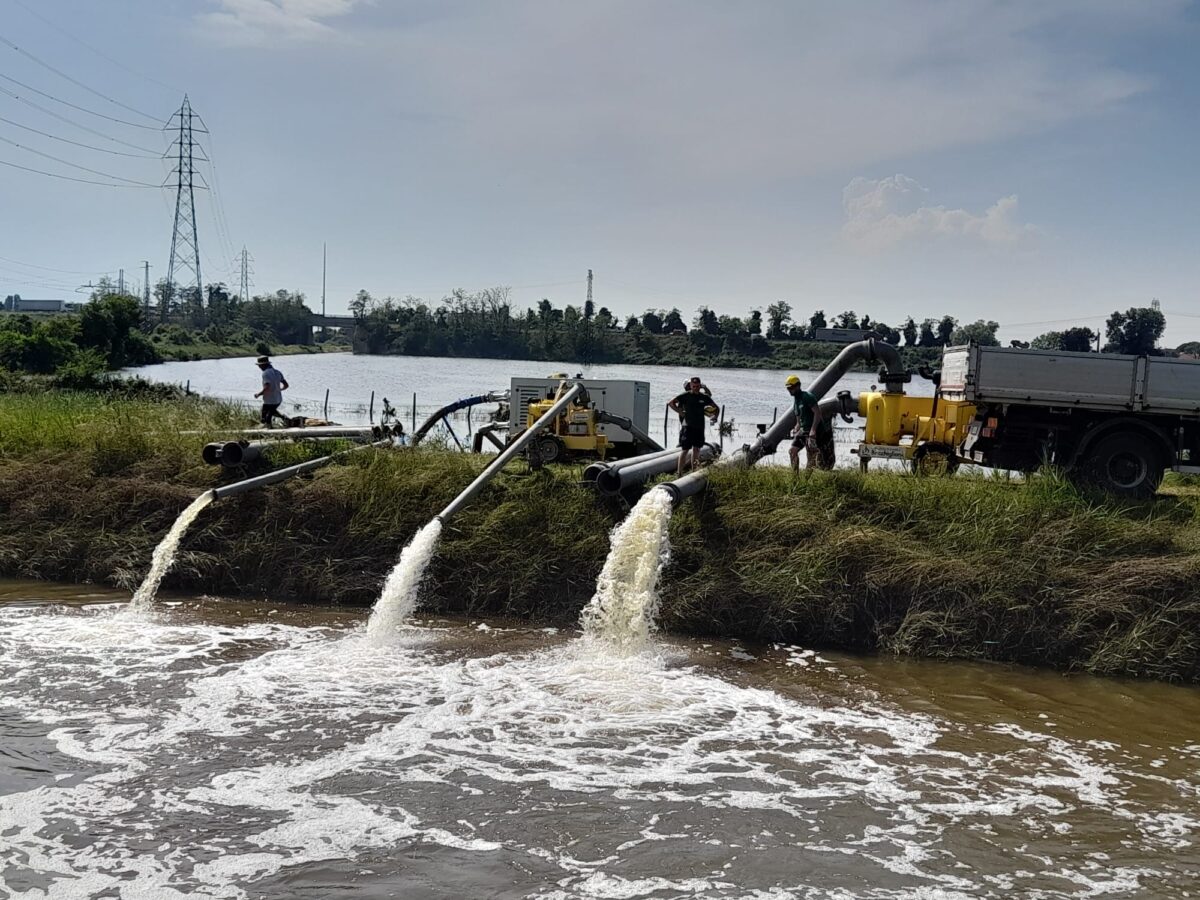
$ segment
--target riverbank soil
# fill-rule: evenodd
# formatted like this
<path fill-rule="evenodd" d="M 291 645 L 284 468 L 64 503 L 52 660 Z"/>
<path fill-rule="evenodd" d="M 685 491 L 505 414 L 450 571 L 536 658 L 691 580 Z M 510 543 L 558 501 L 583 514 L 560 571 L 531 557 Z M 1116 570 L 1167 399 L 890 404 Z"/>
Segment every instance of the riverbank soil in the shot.
<path fill-rule="evenodd" d="M 1194 682 L 1200 680 L 1200 558 L 1196 531 L 1200 497 L 1190 491 L 1140 504 L 1119 504 L 1082 494 L 1056 478 L 1032 478 L 1026 483 L 967 477 L 924 479 L 900 474 L 804 473 L 765 469 L 714 472 L 709 491 L 676 510 L 671 525 L 672 560 L 663 576 L 661 626 L 669 631 L 923 656 L 1004 660 L 1098 673 Z M 248 473 L 203 465 L 199 449 L 223 429 L 247 426 L 248 410 L 193 399 L 170 403 L 52 394 L 0 396 L 0 575 L 134 587 L 145 572 L 153 549 L 178 514 L 200 491 Z M 196 521 L 164 586 L 204 593 L 332 605 L 370 605 L 405 542 L 475 476 L 485 459 L 441 450 L 365 450 L 314 475 L 213 504 Z M 626 512 L 581 486 L 578 467 L 555 467 L 531 474 L 518 462 L 447 528 L 421 595 L 426 609 L 573 623 L 591 595 L 608 547 L 608 533 Z M 296 445 L 276 455 L 274 466 L 329 452 L 330 445 Z"/>

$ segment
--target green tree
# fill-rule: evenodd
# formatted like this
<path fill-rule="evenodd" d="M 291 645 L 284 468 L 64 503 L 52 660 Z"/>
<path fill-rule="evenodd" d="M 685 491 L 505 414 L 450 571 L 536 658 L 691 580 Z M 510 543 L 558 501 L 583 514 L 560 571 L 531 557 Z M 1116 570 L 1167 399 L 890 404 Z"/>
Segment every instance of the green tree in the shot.
<path fill-rule="evenodd" d="M 644 330 L 650 334 L 658 334 L 662 333 L 663 327 L 663 319 L 655 310 L 646 310 L 641 317 L 641 323 Z"/>
<path fill-rule="evenodd" d="M 366 313 L 373 303 L 373 299 L 370 293 L 364 289 L 358 291 L 353 299 L 349 302 L 348 306 L 352 316 L 356 319 L 361 319 L 365 317 Z"/>
<path fill-rule="evenodd" d="M 767 308 L 768 329 L 767 336 L 776 339 L 784 337 L 786 333 L 786 329 L 792 313 L 792 307 L 786 302 L 781 300 L 771 304 Z"/>
<path fill-rule="evenodd" d="M 1034 338 L 1031 342 L 1032 349 L 1059 350 L 1077 352 L 1090 352 L 1093 348 L 1098 335 L 1090 328 L 1076 326 L 1061 332 L 1055 331 L 1045 333 Z"/>
<path fill-rule="evenodd" d="M 810 316 L 809 325 L 807 332 L 807 337 L 811 339 L 815 339 L 817 329 L 827 327 L 827 321 L 823 310 L 818 310 Z"/>
<path fill-rule="evenodd" d="M 920 330 L 920 335 L 916 344 L 921 347 L 933 347 L 938 345 L 938 337 L 936 331 L 936 321 L 932 319 L 926 319 L 921 323 Z"/>
<path fill-rule="evenodd" d="M 694 327 L 705 334 L 712 335 L 718 334 L 721 330 L 717 315 L 708 306 L 702 306 L 697 311 L 697 315 L 694 321 Z"/>
<path fill-rule="evenodd" d="M 1106 324 L 1106 336 L 1108 341 L 1104 351 L 1136 355 L 1152 355 L 1157 352 L 1156 346 L 1165 329 L 1165 317 L 1159 308 L 1153 307 L 1134 307 L 1123 313 L 1115 311 L 1109 318 Z"/>
<path fill-rule="evenodd" d="M 140 302 L 134 296 L 111 293 L 97 296 L 82 308 L 79 319 L 79 343 L 81 347 L 95 349 L 104 359 L 109 369 L 157 361 L 157 353 L 140 332 L 141 318 Z"/>
<path fill-rule="evenodd" d="M 957 325 L 957 320 L 948 315 L 942 318 L 936 325 L 937 341 L 939 345 L 944 346 L 949 344 L 952 336 Z"/>
<path fill-rule="evenodd" d="M 973 342 L 981 346 L 995 347 L 1000 345 L 997 334 L 999 323 L 992 321 L 985 321 L 981 319 L 969 324 L 963 325 L 955 328 L 950 338 L 950 342 L 957 345 Z"/>
<path fill-rule="evenodd" d="M 918 335 L 918 327 L 911 315 L 906 318 L 901 330 L 904 338 L 905 346 L 912 347 L 917 345 Z"/>
<path fill-rule="evenodd" d="M 680 310 L 676 308 L 672 308 L 671 310 L 667 311 L 663 317 L 663 328 L 664 332 L 669 334 L 677 332 L 682 332 L 686 333 L 687 327 L 682 317 Z"/>
<path fill-rule="evenodd" d="M 835 317 L 834 322 L 834 327 L 848 329 L 857 329 L 859 325 L 858 319 L 856 314 L 853 310 L 848 310 Z"/>
<path fill-rule="evenodd" d="M 753 336 L 762 334 L 762 311 L 754 308 L 746 322 L 746 329 L 749 334 Z"/>

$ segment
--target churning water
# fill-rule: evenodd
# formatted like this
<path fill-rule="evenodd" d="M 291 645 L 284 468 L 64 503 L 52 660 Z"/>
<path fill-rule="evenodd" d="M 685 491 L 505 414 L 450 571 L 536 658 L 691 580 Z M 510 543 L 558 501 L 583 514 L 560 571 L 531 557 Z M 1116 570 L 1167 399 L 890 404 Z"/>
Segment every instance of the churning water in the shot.
<path fill-rule="evenodd" d="M 597 582 L 596 592 L 582 614 L 581 622 L 586 636 L 603 641 L 615 652 L 628 654 L 645 650 L 649 644 L 659 605 L 658 585 L 661 573 L 669 558 L 669 526 L 672 510 L 672 497 L 664 490 L 656 488 L 646 492 L 626 517 L 612 532 L 609 552 Z"/>
<path fill-rule="evenodd" d="M 386 578 L 382 591 L 368 620 L 367 633 L 371 640 L 378 644 L 392 640 L 400 629 L 408 623 L 416 609 L 419 598 L 419 591 L 426 569 L 436 550 L 442 530 L 441 519 L 435 518 L 418 531 L 404 548 L 397 563 Z"/>
<path fill-rule="evenodd" d="M 150 569 L 135 593 L 129 609 L 132 614 L 144 613 L 152 607 L 161 581 L 174 562 L 182 539 L 188 528 L 202 510 L 208 506 L 214 499 L 213 491 L 205 491 L 183 510 L 164 538 L 153 551 Z"/>
<path fill-rule="evenodd" d="M 426 622 L 380 649 L 347 613 L 223 603 L 170 604 L 156 620 L 118 621 L 112 604 L 67 603 L 67 590 L 18 585 L 0 609 L 0 897 L 45 898 L 503 898 L 1051 898 L 1188 896 L 1200 876 L 1200 697 L 1190 689 L 1077 679 L 1002 667 L 864 660 L 791 648 L 674 642 L 654 654 L 613 655 L 603 641 L 476 623 Z"/>

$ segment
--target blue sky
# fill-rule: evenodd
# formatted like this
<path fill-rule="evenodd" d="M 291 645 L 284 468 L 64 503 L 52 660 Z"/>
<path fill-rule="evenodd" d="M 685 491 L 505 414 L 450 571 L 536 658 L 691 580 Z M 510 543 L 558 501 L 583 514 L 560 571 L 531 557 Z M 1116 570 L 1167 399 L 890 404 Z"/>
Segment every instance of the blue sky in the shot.
<path fill-rule="evenodd" d="M 395 0 L 0 0 L 0 45 L 0 162 L 107 183 L 110 175 L 159 185 L 170 168 L 158 160 L 101 152 L 161 152 L 167 141 L 153 126 L 177 108 L 185 90 L 212 133 L 205 141 L 217 168 L 197 203 L 205 280 L 238 281 L 234 255 L 245 245 L 253 256 L 255 290 L 295 289 L 319 305 L 322 241 L 329 242 L 329 309 L 342 310 L 355 291 L 436 298 L 453 289 L 511 285 L 516 304 L 583 302 L 586 269 L 594 269 L 596 302 L 622 315 L 677 305 L 690 317 L 701 303 L 738 314 L 785 298 L 798 313 L 852 309 L 896 325 L 907 315 L 998 319 L 1004 338 L 1026 338 L 1077 320 L 1097 328 L 1110 311 L 1159 299 L 1168 317 L 1167 343 L 1200 338 L 1197 178 L 1200 9 L 1186 2 L 785 2 L 399 2 Z M 0 165 L 0 293 L 67 298 L 78 285 L 123 266 L 132 280 L 148 258 L 153 280 L 166 273 L 174 198 L 154 188 L 81 184 Z M 54 119 L 11 93 L 73 120 Z"/>

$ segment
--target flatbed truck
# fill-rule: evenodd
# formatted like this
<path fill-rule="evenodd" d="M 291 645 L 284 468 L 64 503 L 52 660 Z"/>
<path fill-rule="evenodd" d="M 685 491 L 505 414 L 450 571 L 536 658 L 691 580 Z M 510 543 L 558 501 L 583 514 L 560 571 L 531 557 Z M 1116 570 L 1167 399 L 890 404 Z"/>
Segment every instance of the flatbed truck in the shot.
<path fill-rule="evenodd" d="M 1200 474 L 1200 361 L 1164 357 L 987 347 L 971 344 L 945 348 L 939 373 L 927 373 L 936 383 L 933 398 L 907 396 L 893 383 L 885 391 L 860 394 L 858 412 L 867 418 L 866 433 L 857 451 L 864 469 L 871 458 L 907 459 L 917 470 L 934 458 L 951 471 L 961 462 L 1029 473 L 1047 464 L 1113 494 L 1139 498 L 1154 495 L 1166 470 Z"/>

